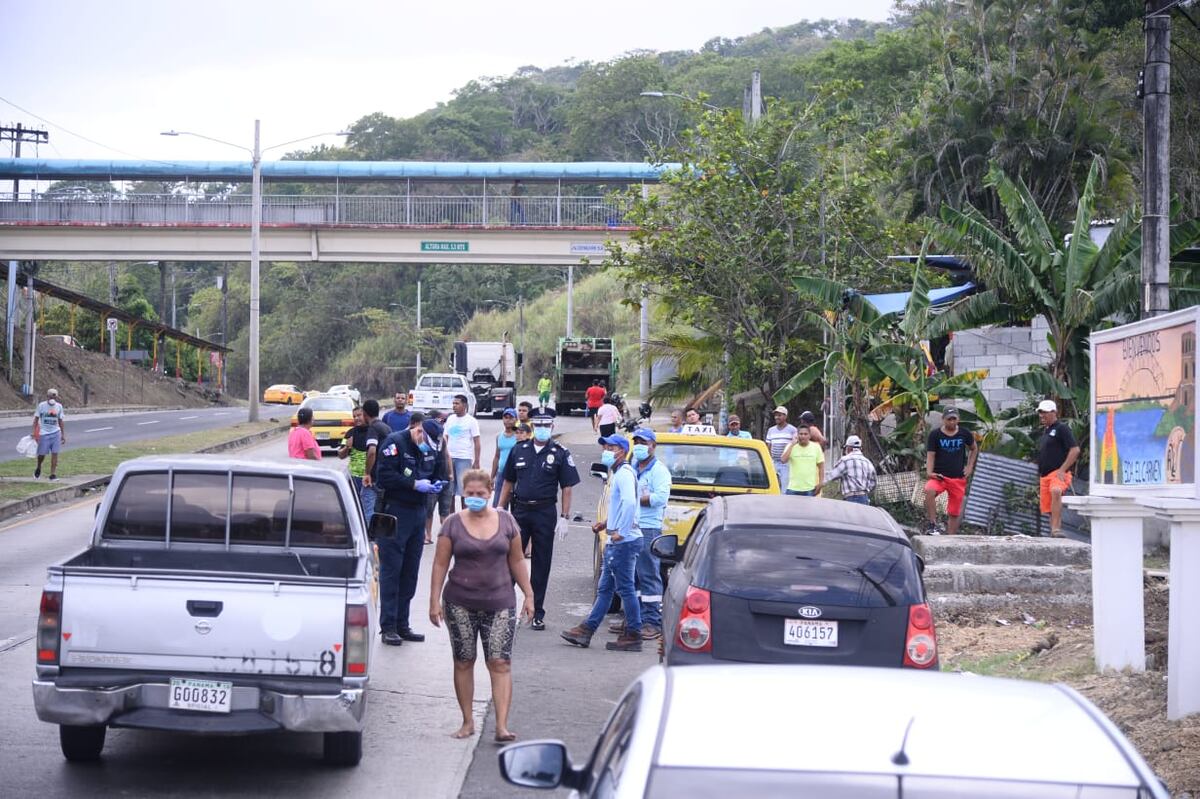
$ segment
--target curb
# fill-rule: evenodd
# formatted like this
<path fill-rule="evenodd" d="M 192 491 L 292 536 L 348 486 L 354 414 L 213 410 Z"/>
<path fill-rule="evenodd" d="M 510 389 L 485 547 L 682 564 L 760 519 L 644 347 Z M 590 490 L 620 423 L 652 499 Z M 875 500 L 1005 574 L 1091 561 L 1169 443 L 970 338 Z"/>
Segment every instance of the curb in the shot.
<path fill-rule="evenodd" d="M 163 407 L 144 405 L 128 405 L 124 406 L 93 406 L 84 408 L 72 409 L 72 417 L 106 413 L 131 413 L 186 410 L 190 406 L 167 406 Z M 31 417 L 35 408 L 31 407 L 27 409 L 9 410 L 0 410 L 0 420 Z"/>
<path fill-rule="evenodd" d="M 0 506 L 0 523 L 47 506 L 73 500 L 104 488 L 110 482 L 112 475 L 105 475 L 82 483 L 54 489 Z M 200 449 L 188 454 L 213 454 L 237 449 L 272 437 L 287 429 L 287 426 L 280 426 Z"/>

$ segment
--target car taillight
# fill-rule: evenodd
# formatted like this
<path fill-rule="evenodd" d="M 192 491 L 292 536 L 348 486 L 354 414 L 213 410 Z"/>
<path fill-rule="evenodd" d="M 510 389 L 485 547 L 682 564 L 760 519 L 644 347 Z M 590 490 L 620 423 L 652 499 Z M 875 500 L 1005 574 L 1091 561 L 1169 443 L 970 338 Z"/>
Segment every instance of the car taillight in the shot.
<path fill-rule="evenodd" d="M 62 593 L 55 591 L 44 591 L 41 597 L 39 619 L 37 631 L 37 663 L 41 665 L 58 665 L 59 659 L 61 636 L 61 603 Z"/>
<path fill-rule="evenodd" d="M 368 633 L 369 618 L 367 607 L 363 605 L 346 605 L 345 632 L 344 673 L 348 675 L 366 675 L 369 648 Z"/>
<path fill-rule="evenodd" d="M 410 407 L 414 402 L 414 393 L 410 391 L 408 394 L 407 403 Z"/>
<path fill-rule="evenodd" d="M 711 652 L 711 624 L 710 593 L 705 589 L 689 586 L 686 592 L 684 605 L 681 611 L 677 634 L 677 642 L 687 650 L 693 652 Z"/>
<path fill-rule="evenodd" d="M 937 659 L 937 646 L 932 614 L 927 603 L 910 606 L 906 637 L 903 666 L 914 668 L 928 668 L 935 664 Z"/>
<path fill-rule="evenodd" d="M 353 427 L 354 423 L 352 419 L 348 420 L 344 418 L 341 422 L 341 426 L 346 427 Z"/>
<path fill-rule="evenodd" d="M 290 425 L 295 428 L 298 424 L 298 417 L 294 417 L 290 419 Z"/>

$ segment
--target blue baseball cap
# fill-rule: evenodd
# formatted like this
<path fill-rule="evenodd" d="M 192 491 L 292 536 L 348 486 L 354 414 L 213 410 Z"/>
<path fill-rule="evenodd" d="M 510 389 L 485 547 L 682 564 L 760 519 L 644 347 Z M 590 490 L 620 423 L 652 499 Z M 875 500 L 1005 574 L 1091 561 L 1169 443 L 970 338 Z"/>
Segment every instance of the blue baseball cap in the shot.
<path fill-rule="evenodd" d="M 502 418 L 508 416 L 515 418 L 518 416 L 516 409 L 509 407 L 511 408 L 505 408 L 502 412 Z"/>
<path fill-rule="evenodd" d="M 422 430 L 430 440 L 431 445 L 436 448 L 440 446 L 440 441 L 443 432 L 443 428 L 441 424 L 433 420 L 428 419 L 422 423 Z"/>
<path fill-rule="evenodd" d="M 630 441 L 622 435 L 614 434 L 607 437 L 602 437 L 597 440 L 600 445 L 618 446 L 627 452 L 630 448 Z"/>
<path fill-rule="evenodd" d="M 653 430 L 646 428 L 639 428 L 633 432 L 632 437 L 635 439 L 641 439 L 648 442 L 657 443 L 656 439 L 656 435 Z"/>

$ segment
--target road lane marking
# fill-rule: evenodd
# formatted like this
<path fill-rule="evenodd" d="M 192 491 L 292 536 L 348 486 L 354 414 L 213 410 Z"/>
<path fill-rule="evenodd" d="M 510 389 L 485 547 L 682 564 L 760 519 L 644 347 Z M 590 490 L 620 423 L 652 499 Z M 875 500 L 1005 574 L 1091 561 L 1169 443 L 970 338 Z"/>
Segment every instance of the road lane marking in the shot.
<path fill-rule="evenodd" d="M 105 427 L 101 427 L 89 429 L 84 430 L 85 433 L 104 431 L 114 429 L 113 426 L 109 426 Z"/>
<path fill-rule="evenodd" d="M 180 417 L 180 420 L 190 420 L 194 419 L 199 418 L 198 415 L 192 415 L 188 416 Z"/>
<path fill-rule="evenodd" d="M 161 420 L 153 420 L 137 423 L 138 426 L 142 426 L 156 424 Z"/>

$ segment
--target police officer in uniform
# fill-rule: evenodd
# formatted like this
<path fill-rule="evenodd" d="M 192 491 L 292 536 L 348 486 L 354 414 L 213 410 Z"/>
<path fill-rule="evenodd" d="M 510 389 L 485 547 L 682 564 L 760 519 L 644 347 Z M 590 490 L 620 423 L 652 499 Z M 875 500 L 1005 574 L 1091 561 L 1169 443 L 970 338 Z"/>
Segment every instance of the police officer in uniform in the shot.
<path fill-rule="evenodd" d="M 552 561 L 555 534 L 565 535 L 571 508 L 571 489 L 581 481 L 570 452 L 552 439 L 554 411 L 542 408 L 532 414 L 533 438 L 516 444 L 511 451 L 505 467 L 499 507 L 508 506 L 520 527 L 523 546 L 527 547 L 532 538 L 531 582 L 534 594 L 535 611 L 531 626 L 535 630 L 544 630 L 544 602 Z M 561 489 L 561 510 L 555 507 Z"/>
<path fill-rule="evenodd" d="M 446 488 L 448 476 L 438 450 L 442 441 L 442 426 L 435 421 L 426 420 L 421 425 L 389 434 L 380 449 L 376 480 L 383 512 L 395 516 L 397 520 L 395 537 L 378 540 L 380 563 L 379 581 L 381 614 L 380 622 L 383 643 L 396 646 L 406 641 L 419 642 L 424 640 L 424 635 L 411 630 L 409 619 L 410 602 L 416 590 L 419 567 L 424 544 L 424 531 L 427 508 L 426 497 Z"/>

